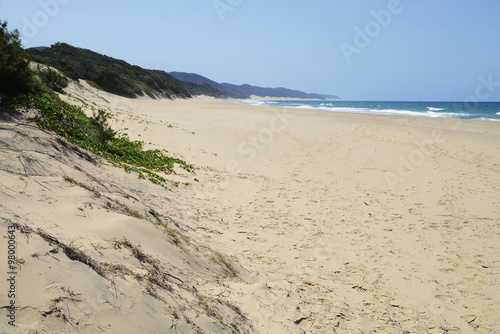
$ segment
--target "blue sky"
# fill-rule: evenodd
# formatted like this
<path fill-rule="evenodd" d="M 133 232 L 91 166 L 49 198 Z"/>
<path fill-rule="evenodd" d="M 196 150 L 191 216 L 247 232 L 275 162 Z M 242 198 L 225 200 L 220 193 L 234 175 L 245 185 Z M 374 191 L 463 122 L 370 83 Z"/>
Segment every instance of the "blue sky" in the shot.
<path fill-rule="evenodd" d="M 246 83 L 268 87 L 285 87 L 310 92 L 332 94 L 351 100 L 395 100 L 462 101 L 473 96 L 485 79 L 491 83 L 481 90 L 480 101 L 500 101 L 500 1 L 496 0 L 376 0 L 364 1 L 342 0 L 152 0 L 140 2 L 136 0 L 40 0 L 36 1 L 0 0 L 0 20 L 8 20 L 10 29 L 17 28 L 21 33 L 24 47 L 48 46 L 56 42 L 65 42 L 75 46 L 86 48 L 147 68 L 198 73 L 219 82 Z"/>

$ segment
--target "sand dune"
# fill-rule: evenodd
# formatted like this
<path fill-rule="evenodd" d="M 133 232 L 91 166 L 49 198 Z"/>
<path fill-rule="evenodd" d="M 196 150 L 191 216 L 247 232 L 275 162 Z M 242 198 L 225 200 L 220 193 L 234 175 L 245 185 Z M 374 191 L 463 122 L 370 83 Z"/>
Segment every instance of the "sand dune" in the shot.
<path fill-rule="evenodd" d="M 250 332 L 250 325 L 237 307 L 215 296 L 204 295 L 200 287 L 209 284 L 220 286 L 229 278 L 240 282 L 245 276 L 243 269 L 236 278 L 212 250 L 194 244 L 178 232 L 183 222 L 172 217 L 189 203 L 176 195 L 149 182 L 138 182 L 137 175 L 129 175 L 113 167 L 100 164 L 97 158 L 64 141 L 29 124 L 16 122 L 2 122 L 0 129 L 0 148 L 1 152 L 0 173 L 2 182 L 0 209 L 2 237 L 2 254 L 7 251 L 8 228 L 15 225 L 17 244 L 16 255 L 15 298 L 7 298 L 7 279 L 2 279 L 2 307 L 14 299 L 17 307 L 15 329 L 7 324 L 8 318 L 3 314 L 0 323 L 0 333 L 99 333 L 229 332 L 235 327 L 244 332 Z M 9 272 L 6 261 L 2 261 L 3 273 Z"/>
<path fill-rule="evenodd" d="M 2 235 L 7 235 L 7 225 L 16 223 L 19 257 L 22 263 L 18 278 L 18 332 L 81 332 L 166 333 L 217 332 L 296 333 L 491 333 L 500 332 L 500 146 L 500 123 L 320 112 L 245 105 L 237 102 L 198 98 L 187 101 L 130 100 L 72 86 L 70 93 L 111 110 L 116 116 L 114 127 L 157 148 L 164 148 L 199 167 L 195 176 L 180 172 L 173 180 L 192 183 L 169 191 L 117 169 L 98 163 L 96 158 L 28 124 L 4 121 L 0 127 L 0 172 L 2 182 L 0 212 Z M 216 255 L 204 245 L 227 256 L 239 273 L 235 277 Z M 154 222 L 158 217 L 172 229 L 168 231 Z M 0 325 L 10 330 L 3 316 Z M 0 247 L 8 249 L 5 237 Z"/>

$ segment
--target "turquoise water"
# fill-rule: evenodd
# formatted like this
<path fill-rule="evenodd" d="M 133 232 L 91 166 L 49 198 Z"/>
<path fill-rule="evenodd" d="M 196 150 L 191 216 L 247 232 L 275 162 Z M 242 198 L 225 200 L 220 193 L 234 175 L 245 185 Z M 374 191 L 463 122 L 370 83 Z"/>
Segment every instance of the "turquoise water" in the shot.
<path fill-rule="evenodd" d="M 500 102 L 480 102 L 476 103 L 454 102 L 396 102 L 392 101 L 388 102 L 352 101 L 283 101 L 273 100 L 269 101 L 259 100 L 244 100 L 244 102 L 255 105 L 266 105 L 280 107 L 313 109 L 338 112 L 396 115 L 404 115 L 418 117 L 441 117 L 465 119 L 471 119 L 491 121 L 500 121 Z"/>

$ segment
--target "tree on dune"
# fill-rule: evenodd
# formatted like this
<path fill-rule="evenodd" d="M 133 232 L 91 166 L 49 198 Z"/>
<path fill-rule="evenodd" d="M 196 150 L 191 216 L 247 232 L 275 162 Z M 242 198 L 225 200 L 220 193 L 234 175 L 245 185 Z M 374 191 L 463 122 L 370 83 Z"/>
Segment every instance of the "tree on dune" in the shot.
<path fill-rule="evenodd" d="M 34 76 L 30 67 L 30 63 L 21 45 L 19 32 L 15 30 L 11 32 L 7 30 L 7 21 L 0 21 L 0 92 L 4 94 L 15 94 L 21 92 L 26 92 L 32 90 L 34 86 Z"/>

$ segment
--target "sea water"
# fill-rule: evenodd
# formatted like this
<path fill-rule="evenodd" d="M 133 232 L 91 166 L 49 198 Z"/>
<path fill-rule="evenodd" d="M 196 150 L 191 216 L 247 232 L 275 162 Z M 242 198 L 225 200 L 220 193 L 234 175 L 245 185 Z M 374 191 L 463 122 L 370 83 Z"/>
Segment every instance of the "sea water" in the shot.
<path fill-rule="evenodd" d="M 310 109 L 338 112 L 344 112 L 374 114 L 397 115 L 405 115 L 419 117 L 442 117 L 491 121 L 500 121 L 500 102 L 474 102 L 470 103 L 462 102 L 407 102 L 401 101 L 397 102 L 393 101 L 384 102 L 378 101 L 306 101 L 302 100 L 298 101 L 286 100 L 243 100 L 244 102 L 255 105 L 266 105 L 278 107 Z"/>

